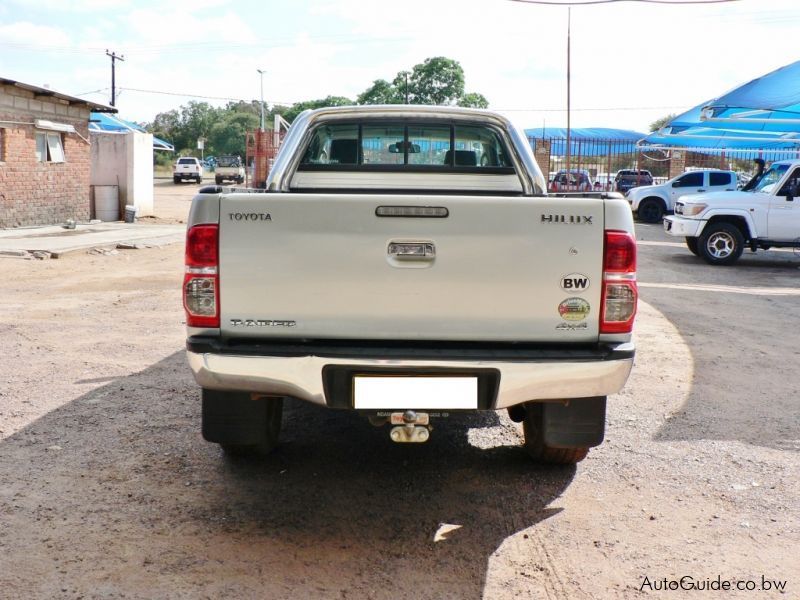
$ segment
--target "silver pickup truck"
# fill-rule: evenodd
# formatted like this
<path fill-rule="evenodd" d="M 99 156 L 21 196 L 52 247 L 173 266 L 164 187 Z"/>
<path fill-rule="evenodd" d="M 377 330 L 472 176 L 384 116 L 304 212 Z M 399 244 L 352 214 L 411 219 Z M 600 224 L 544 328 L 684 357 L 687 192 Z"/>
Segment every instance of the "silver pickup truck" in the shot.
<path fill-rule="evenodd" d="M 263 191 L 206 187 L 194 198 L 189 218 L 183 291 L 188 331 L 188 361 L 202 392 L 202 435 L 231 453 L 268 453 L 277 443 L 284 397 L 293 398 L 334 409 L 358 411 L 377 426 L 388 425 L 392 442 L 426 442 L 433 422 L 455 412 L 507 409 L 512 420 L 523 423 L 525 448 L 537 462 L 576 463 L 604 439 L 606 396 L 621 390 L 635 358 L 631 337 L 637 302 L 635 242 L 631 209 L 619 193 L 550 196 L 525 136 L 503 117 L 487 111 L 429 106 L 363 106 L 320 109 L 298 115 L 285 140 Z"/>

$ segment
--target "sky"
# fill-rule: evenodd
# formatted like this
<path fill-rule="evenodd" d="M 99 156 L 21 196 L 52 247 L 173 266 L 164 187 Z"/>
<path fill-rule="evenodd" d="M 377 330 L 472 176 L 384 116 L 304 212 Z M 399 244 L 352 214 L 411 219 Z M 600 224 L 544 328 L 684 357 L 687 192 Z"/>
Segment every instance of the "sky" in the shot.
<path fill-rule="evenodd" d="M 105 50 L 124 56 L 124 62 L 116 62 L 117 107 L 122 118 L 143 123 L 193 100 L 224 106 L 228 100 L 260 100 L 262 83 L 264 102 L 286 104 L 333 95 L 354 98 L 378 79 L 391 79 L 433 55 L 457 59 L 465 71 L 466 91 L 483 93 L 493 108 L 524 128 L 562 127 L 567 125 L 567 8 L 501 0 L 336 0 L 193 0 L 189 2 L 131 0 L 0 0 L 0 77 L 38 85 L 107 105 L 111 97 L 111 61 Z M 652 122 L 671 113 L 679 113 L 800 58 L 800 2 L 796 0 L 742 0 L 727 3 L 670 5 L 627 1 L 571 7 L 570 15 L 571 127 L 607 127 L 647 132 Z"/>

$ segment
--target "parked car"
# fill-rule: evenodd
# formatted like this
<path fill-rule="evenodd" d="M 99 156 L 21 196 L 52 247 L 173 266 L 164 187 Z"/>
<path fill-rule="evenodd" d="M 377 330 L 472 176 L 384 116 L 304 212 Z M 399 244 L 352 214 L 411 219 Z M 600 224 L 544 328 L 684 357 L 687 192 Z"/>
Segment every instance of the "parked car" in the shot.
<path fill-rule="evenodd" d="M 683 237 L 689 250 L 712 265 L 730 265 L 737 262 L 746 247 L 755 253 L 757 249 L 786 248 L 800 249 L 800 212 L 796 207 L 800 190 L 800 159 L 774 162 L 753 187 L 747 191 L 731 191 L 710 192 L 680 197 L 675 205 L 675 215 L 664 218 L 664 230 L 669 236 Z"/>
<path fill-rule="evenodd" d="M 632 188 L 640 186 L 653 185 L 653 179 L 652 174 L 647 170 L 627 170 L 620 170 L 616 173 L 615 180 L 615 190 L 624 194 Z"/>
<path fill-rule="evenodd" d="M 570 171 L 562 170 L 558 171 L 552 181 L 551 188 L 551 192 L 568 192 L 572 191 L 585 192 L 593 190 L 593 185 L 588 171 L 584 170 L 570 169 Z"/>
<path fill-rule="evenodd" d="M 235 155 L 223 155 L 217 158 L 217 165 L 215 173 L 215 181 L 218 185 L 222 183 L 226 180 L 230 180 L 240 184 L 244 182 L 245 178 L 245 170 L 242 164 L 241 156 Z"/>
<path fill-rule="evenodd" d="M 725 191 L 735 191 L 737 187 L 737 177 L 736 172 L 712 169 L 702 169 L 687 172 L 673 178 L 661 185 L 654 185 L 638 187 L 632 189 L 625 195 L 639 220 L 650 223 L 656 223 L 661 221 L 665 213 L 673 211 L 676 200 L 682 196 L 706 192 Z"/>
<path fill-rule="evenodd" d="M 614 183 L 615 175 L 612 173 L 601 172 L 596 175 L 595 180 L 595 190 L 598 186 L 604 191 L 612 191 L 614 188 Z"/>
<path fill-rule="evenodd" d="M 173 170 L 173 180 L 175 184 L 179 183 L 185 179 L 189 180 L 193 179 L 198 183 L 202 183 L 203 173 L 203 167 L 200 160 L 196 157 L 180 157 L 176 163 Z"/>

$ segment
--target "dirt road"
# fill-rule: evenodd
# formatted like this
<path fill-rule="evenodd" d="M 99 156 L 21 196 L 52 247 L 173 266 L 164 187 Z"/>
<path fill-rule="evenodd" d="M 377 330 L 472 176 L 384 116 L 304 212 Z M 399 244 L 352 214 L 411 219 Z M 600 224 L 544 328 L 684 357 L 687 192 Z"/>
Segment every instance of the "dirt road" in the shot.
<path fill-rule="evenodd" d="M 231 462 L 199 435 L 199 394 L 184 361 L 181 305 L 182 248 L 178 245 L 105 255 L 75 254 L 53 261 L 2 260 L 4 288 L 0 308 L 0 598 L 563 598 L 720 597 L 720 593 L 679 591 L 661 594 L 657 587 L 685 577 L 683 586 L 738 579 L 746 586 L 786 580 L 786 591 L 733 591 L 723 597 L 800 597 L 800 518 L 800 418 L 798 414 L 798 257 L 768 253 L 735 269 L 710 269 L 662 237 L 657 228 L 639 228 L 643 303 L 638 323 L 636 368 L 624 392 L 610 399 L 607 441 L 575 469 L 532 466 L 519 446 L 522 432 L 501 413 L 451 419 L 437 427 L 429 443 L 411 447 L 391 444 L 385 429 L 375 429 L 358 417 L 289 402 L 285 412 L 283 442 L 274 455 L 262 463 Z M 166 220 L 181 221 L 195 186 L 157 185 L 156 212 Z M 712 282 L 718 291 L 698 289 Z"/>

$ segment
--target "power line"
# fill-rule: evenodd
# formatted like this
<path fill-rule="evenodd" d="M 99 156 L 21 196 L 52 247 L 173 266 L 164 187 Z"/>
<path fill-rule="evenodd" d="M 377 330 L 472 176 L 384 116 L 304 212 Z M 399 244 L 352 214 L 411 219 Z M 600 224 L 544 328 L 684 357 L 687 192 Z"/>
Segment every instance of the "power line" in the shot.
<path fill-rule="evenodd" d="M 590 5 L 607 4 L 625 2 L 631 2 L 670 5 L 713 4 L 717 4 L 733 2 L 737 2 L 741 0 L 565 0 L 561 1 L 557 0 L 509 0 L 511 1 L 531 4 L 557 6 L 571 6 Z"/>
<path fill-rule="evenodd" d="M 247 99 L 231 97 L 212 96 L 206 95 L 188 93 L 152 90 L 125 87 L 121 87 L 120 90 L 144 93 L 183 97 L 197 98 L 213 100 L 220 100 L 249 103 L 258 102 L 256 99 Z M 294 102 L 271 100 L 267 99 L 266 102 L 274 104 L 287 105 L 295 104 Z"/>

